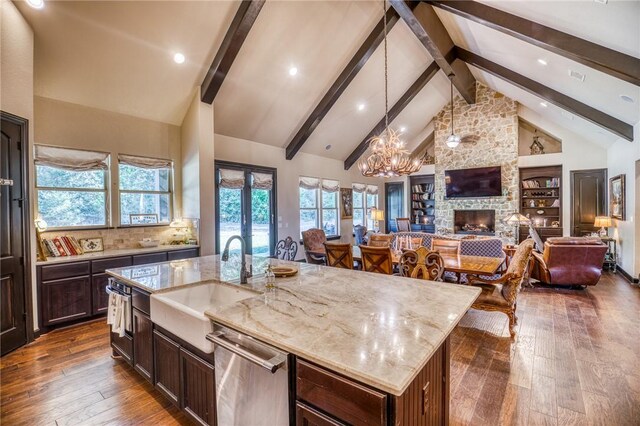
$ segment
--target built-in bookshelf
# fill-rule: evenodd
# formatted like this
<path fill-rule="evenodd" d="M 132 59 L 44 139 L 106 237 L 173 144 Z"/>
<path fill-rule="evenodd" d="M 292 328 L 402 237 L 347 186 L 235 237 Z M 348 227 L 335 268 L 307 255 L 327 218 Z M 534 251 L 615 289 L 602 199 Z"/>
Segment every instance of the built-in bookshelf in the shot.
<path fill-rule="evenodd" d="M 410 176 L 410 185 L 411 193 L 409 211 L 411 214 L 412 230 L 430 232 L 435 232 L 435 200 L 434 175 L 419 175 L 417 176 Z"/>
<path fill-rule="evenodd" d="M 543 241 L 552 236 L 562 236 L 562 166 L 548 166 L 542 167 L 520 168 L 520 213 L 529 218 Z M 523 226 L 519 229 L 521 242 L 528 234 L 528 228 Z"/>

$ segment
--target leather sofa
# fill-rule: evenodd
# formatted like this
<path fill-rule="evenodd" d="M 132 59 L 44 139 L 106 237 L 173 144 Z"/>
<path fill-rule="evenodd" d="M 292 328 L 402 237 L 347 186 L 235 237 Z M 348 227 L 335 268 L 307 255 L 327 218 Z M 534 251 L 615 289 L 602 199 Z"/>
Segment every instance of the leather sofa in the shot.
<path fill-rule="evenodd" d="M 554 237 L 546 240 L 542 254 L 535 252 L 533 257 L 532 278 L 536 279 L 543 283 L 551 285 L 574 286 L 588 286 L 597 284 L 601 276 L 604 258 L 608 248 L 598 237 Z"/>

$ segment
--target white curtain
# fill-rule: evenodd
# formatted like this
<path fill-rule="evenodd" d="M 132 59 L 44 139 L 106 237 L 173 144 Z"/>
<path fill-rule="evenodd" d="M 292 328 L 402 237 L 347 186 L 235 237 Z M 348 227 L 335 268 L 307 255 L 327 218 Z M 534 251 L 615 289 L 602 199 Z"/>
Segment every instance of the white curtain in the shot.
<path fill-rule="evenodd" d="M 273 185 L 273 175 L 269 173 L 264 173 L 252 172 L 252 188 L 257 189 L 262 189 L 271 190 Z"/>
<path fill-rule="evenodd" d="M 171 160 L 142 157 L 121 154 L 118 157 L 119 163 L 133 166 L 146 169 L 171 169 L 173 164 Z"/>
<path fill-rule="evenodd" d="M 318 189 L 320 186 L 320 181 L 318 178 L 308 177 L 300 177 L 299 180 L 299 186 L 302 188 L 311 190 Z"/>
<path fill-rule="evenodd" d="M 367 185 L 366 190 L 367 194 L 374 195 L 378 194 L 378 186 L 371 185 Z"/>
<path fill-rule="evenodd" d="M 367 186 L 366 184 L 354 183 L 353 182 L 352 187 L 353 191 L 357 193 L 364 193 L 366 190 Z"/>
<path fill-rule="evenodd" d="M 108 170 L 108 165 L 109 153 L 88 151 L 47 146 L 39 145 L 35 145 L 34 161 L 36 165 L 41 165 L 54 167 L 66 170 L 77 171 L 102 170 Z"/>
<path fill-rule="evenodd" d="M 220 179 L 219 186 L 220 188 L 235 189 L 243 189 L 245 182 L 245 175 L 244 171 L 240 170 L 220 169 Z"/>
<path fill-rule="evenodd" d="M 321 186 L 323 190 L 323 191 L 330 192 L 338 192 L 340 187 L 340 183 L 339 181 L 324 179 L 323 178 Z"/>

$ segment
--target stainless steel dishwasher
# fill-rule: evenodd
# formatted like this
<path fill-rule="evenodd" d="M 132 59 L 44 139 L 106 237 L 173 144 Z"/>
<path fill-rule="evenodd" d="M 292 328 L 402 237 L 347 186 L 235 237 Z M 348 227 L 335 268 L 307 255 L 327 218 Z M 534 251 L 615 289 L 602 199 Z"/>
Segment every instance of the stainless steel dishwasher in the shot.
<path fill-rule="evenodd" d="M 215 368 L 217 426 L 235 426 L 239 425 L 266 426 L 289 425 L 289 377 L 288 354 L 244 334 L 213 322 L 213 332 L 207 335 L 207 339 L 215 344 L 214 354 Z"/>

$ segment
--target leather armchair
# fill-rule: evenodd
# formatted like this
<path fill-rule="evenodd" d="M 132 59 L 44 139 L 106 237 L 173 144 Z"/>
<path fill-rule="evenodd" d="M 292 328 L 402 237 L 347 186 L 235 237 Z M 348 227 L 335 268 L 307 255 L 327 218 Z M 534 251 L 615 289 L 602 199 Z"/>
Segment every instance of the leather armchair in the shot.
<path fill-rule="evenodd" d="M 596 285 L 601 277 L 603 263 L 608 247 L 598 237 L 557 237 L 547 239 L 544 245 L 544 250 L 542 254 L 535 252 L 532 271 L 532 278 L 536 279 L 543 283 L 553 285 L 579 285 L 583 286 Z"/>

